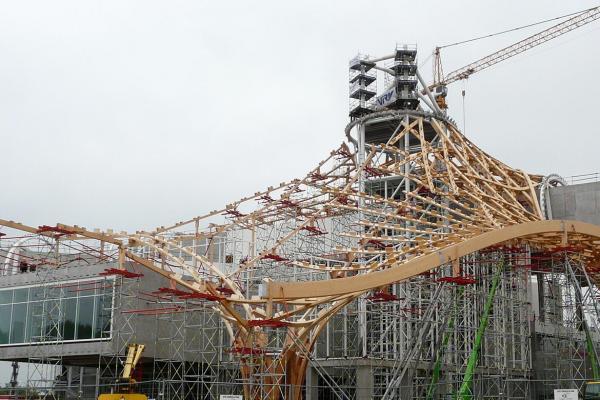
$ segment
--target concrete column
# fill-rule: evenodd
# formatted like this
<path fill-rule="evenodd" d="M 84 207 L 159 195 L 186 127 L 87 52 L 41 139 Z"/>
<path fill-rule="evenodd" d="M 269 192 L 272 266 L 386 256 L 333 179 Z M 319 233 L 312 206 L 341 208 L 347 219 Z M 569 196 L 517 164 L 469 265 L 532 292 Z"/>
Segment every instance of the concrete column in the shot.
<path fill-rule="evenodd" d="M 370 366 L 358 366 L 356 370 L 356 400 L 371 400 L 373 397 L 373 372 Z"/>
<path fill-rule="evenodd" d="M 309 365 L 306 372 L 305 384 L 306 392 L 306 400 L 318 400 L 318 382 L 319 384 L 318 374 L 313 367 Z"/>
<path fill-rule="evenodd" d="M 72 397 L 73 387 L 74 373 L 75 373 L 74 369 L 77 367 L 68 366 L 64 366 L 64 365 L 60 368 L 62 369 L 61 374 L 63 377 L 66 369 L 66 383 L 65 381 L 66 388 L 65 393 L 65 397 L 68 398 Z"/>
<path fill-rule="evenodd" d="M 79 367 L 79 384 L 77 397 L 80 398 L 84 397 L 83 396 L 84 380 L 85 378 L 84 369 L 85 371 L 84 367 Z"/>
<path fill-rule="evenodd" d="M 95 378 L 96 379 L 95 386 L 94 390 L 95 390 L 94 398 L 98 398 L 99 394 L 100 378 L 101 371 L 101 367 L 100 366 L 97 370 Z"/>

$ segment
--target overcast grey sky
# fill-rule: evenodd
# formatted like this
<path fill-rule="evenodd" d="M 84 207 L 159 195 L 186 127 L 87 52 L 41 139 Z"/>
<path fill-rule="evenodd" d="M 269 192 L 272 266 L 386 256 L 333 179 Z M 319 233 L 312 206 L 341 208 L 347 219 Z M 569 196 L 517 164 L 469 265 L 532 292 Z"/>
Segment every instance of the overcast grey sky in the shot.
<path fill-rule="evenodd" d="M 366 1 L 78 1 L 3 1 L 0 8 L 0 217 L 34 225 L 61 223 L 122 230 L 146 229 L 191 217 L 268 186 L 302 175 L 342 142 L 347 119 L 348 62 L 358 51 L 376 56 L 390 53 L 397 42 L 418 44 L 420 64 L 426 61 L 434 47 L 596 6 L 598 1 Z M 571 175 L 599 171 L 598 150 L 600 146 L 599 109 L 600 21 L 595 22 L 450 87 L 449 112 L 463 127 L 461 89 L 466 89 L 466 134 L 483 149 L 512 166 L 534 173 Z M 448 72 L 539 30 L 542 26 L 443 51 L 444 71 Z M 8 367 L 0 367 L 0 383 L 8 380 Z M 431 60 L 422 66 L 423 75 L 431 77 Z"/>

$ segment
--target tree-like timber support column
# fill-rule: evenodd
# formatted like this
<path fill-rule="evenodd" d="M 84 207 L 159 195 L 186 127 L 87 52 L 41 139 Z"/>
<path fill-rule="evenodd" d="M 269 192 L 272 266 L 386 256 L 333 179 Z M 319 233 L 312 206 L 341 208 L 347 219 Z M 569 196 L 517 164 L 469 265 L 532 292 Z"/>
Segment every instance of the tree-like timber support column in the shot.
<path fill-rule="evenodd" d="M 280 352 L 274 352 L 270 343 L 268 328 L 259 328 L 255 327 L 250 329 L 247 334 L 241 333 L 235 338 L 233 351 L 239 355 L 240 371 L 243 381 L 244 398 L 250 400 L 276 400 L 283 399 L 302 400 L 302 386 L 304 382 L 308 365 L 311 343 L 306 339 L 299 339 L 296 327 L 287 327 L 284 345 Z M 285 328 L 281 326 L 277 328 Z"/>
<path fill-rule="evenodd" d="M 288 386 L 286 400 L 302 400 L 302 389 L 306 379 L 310 356 L 318 336 L 329 320 L 329 316 L 309 326 L 301 329 L 293 327 L 288 327 L 285 344 L 285 347 L 282 352 L 282 356 L 285 360 L 285 364 L 286 382 Z M 315 380 L 313 384 L 317 383 L 318 379 Z"/>
<path fill-rule="evenodd" d="M 504 268 L 504 261 L 502 258 L 498 264 L 491 288 L 486 301 L 483 312 L 473 345 L 473 349 L 469 357 L 462 384 L 457 394 L 456 398 L 460 400 L 469 400 L 474 398 L 472 392 L 473 377 L 479 354 L 481 347 L 483 337 L 488 324 L 489 316 L 491 312 L 496 292 L 501 279 Z"/>
<path fill-rule="evenodd" d="M 288 386 L 288 394 L 285 399 L 298 400 L 302 400 L 302 386 L 304 382 L 308 365 L 308 357 L 296 346 L 301 346 L 301 344 L 294 344 L 287 348 L 284 355 L 282 354 L 286 361 L 285 363 L 286 367 L 286 378 Z"/>

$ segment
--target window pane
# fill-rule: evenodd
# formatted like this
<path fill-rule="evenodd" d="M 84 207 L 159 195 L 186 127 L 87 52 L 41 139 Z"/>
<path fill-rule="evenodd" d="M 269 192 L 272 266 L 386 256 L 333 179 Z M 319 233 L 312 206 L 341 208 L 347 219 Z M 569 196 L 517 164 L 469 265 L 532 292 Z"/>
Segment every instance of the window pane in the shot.
<path fill-rule="evenodd" d="M 13 304 L 12 324 L 12 328 L 10 336 L 10 343 L 23 343 L 25 338 L 25 334 L 27 311 L 27 304 L 25 303 Z"/>
<path fill-rule="evenodd" d="M 30 299 L 33 300 L 43 300 L 44 298 L 44 288 L 42 287 L 34 287 L 30 288 Z"/>
<path fill-rule="evenodd" d="M 29 330 L 29 340 L 32 342 L 36 342 L 41 340 L 42 323 L 43 323 L 42 317 L 43 313 L 43 302 L 31 302 L 28 310 Z"/>
<path fill-rule="evenodd" d="M 63 330 L 64 328 L 63 336 L 65 340 L 71 340 L 75 339 L 76 312 L 77 302 L 76 298 L 63 299 L 63 309 L 64 315 Z"/>
<path fill-rule="evenodd" d="M 1 290 L 0 293 L 0 304 L 7 304 L 12 302 L 12 296 L 13 290 Z"/>
<path fill-rule="evenodd" d="M 113 293 L 112 280 L 104 280 L 58 283 L 50 285 L 42 285 L 25 288 L 0 290 L 0 344 L 37 342 L 44 341 L 101 339 L 110 337 L 111 326 Z M 106 286 L 98 289 L 98 284 Z"/>
<path fill-rule="evenodd" d="M 88 339 L 92 338 L 92 334 L 94 313 L 94 297 L 83 297 L 79 299 L 78 315 L 77 328 L 77 339 Z"/>
<path fill-rule="evenodd" d="M 28 293 L 29 289 L 28 288 L 25 288 L 21 289 L 15 289 L 14 292 L 14 297 L 13 302 L 17 303 L 20 302 L 26 302 L 28 299 Z"/>
<path fill-rule="evenodd" d="M 11 305 L 0 305 L 0 344 L 5 344 L 9 343 L 10 322 L 11 316 Z"/>
<path fill-rule="evenodd" d="M 112 296 L 108 295 L 104 295 L 102 296 L 98 296 L 96 300 L 96 321 L 94 335 L 95 338 L 105 338 L 110 337 L 110 329 L 112 300 Z"/>

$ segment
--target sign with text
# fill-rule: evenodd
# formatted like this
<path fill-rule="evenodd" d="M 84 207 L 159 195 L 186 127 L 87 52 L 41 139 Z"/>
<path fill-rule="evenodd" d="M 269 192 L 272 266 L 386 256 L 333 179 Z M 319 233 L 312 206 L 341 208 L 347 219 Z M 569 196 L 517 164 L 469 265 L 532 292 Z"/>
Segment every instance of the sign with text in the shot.
<path fill-rule="evenodd" d="M 243 399 L 242 395 L 220 395 L 219 398 L 219 400 L 243 400 Z"/>
<path fill-rule="evenodd" d="M 578 390 L 576 389 L 554 389 L 554 400 L 578 400 Z"/>
<path fill-rule="evenodd" d="M 380 109 L 385 107 L 393 103 L 397 100 L 397 96 L 396 89 L 395 87 L 390 87 L 392 88 L 387 89 L 384 93 L 376 97 L 375 106 L 376 109 Z"/>

